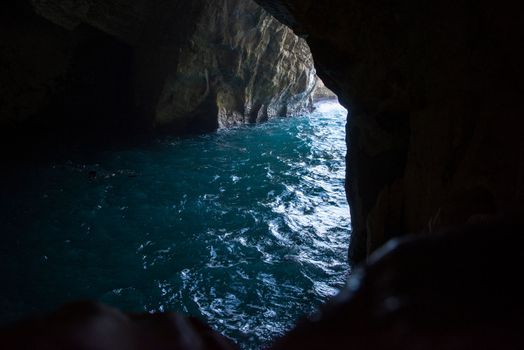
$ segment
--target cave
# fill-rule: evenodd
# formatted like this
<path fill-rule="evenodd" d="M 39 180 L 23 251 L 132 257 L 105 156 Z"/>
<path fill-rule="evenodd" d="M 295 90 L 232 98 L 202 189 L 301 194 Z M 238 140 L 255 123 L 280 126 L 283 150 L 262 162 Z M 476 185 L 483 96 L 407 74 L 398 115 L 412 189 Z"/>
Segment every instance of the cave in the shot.
<path fill-rule="evenodd" d="M 2 195 L 18 190 L 12 185 L 19 163 L 37 165 L 45 158 L 62 159 L 72 149 L 89 149 L 87 157 L 101 149 L 120 149 L 150 140 L 153 135 L 185 137 L 294 115 L 310 107 L 317 75 L 336 95 L 341 104 L 351 111 L 346 127 L 347 160 L 345 190 L 351 213 L 351 242 L 346 246 L 351 273 L 344 290 L 269 346 L 273 349 L 318 349 L 339 347 L 399 349 L 431 349 L 520 348 L 523 342 L 519 327 L 524 313 L 519 275 L 524 194 L 524 144 L 519 102 L 522 54 L 518 44 L 522 41 L 518 3 L 496 4 L 486 1 L 350 1 L 258 0 L 253 2 L 229 0 L 169 1 L 31 1 L 14 2 L 1 14 L 0 51 L 0 120 L 3 160 Z M 0 342 L 11 348 L 101 348 L 150 348 L 152 344 L 183 349 L 237 347 L 196 319 L 162 311 L 151 314 L 129 314 L 91 302 L 70 305 L 48 315 L 1 327 Z M 298 62 L 292 56 L 311 49 L 312 59 Z M 88 169 L 87 177 L 95 181 L 101 171 Z M 3 237 L 5 243 L 17 242 L 14 237 Z M 123 174 L 131 179 L 140 175 L 131 172 Z M 4 253 L 14 247 L 4 244 Z"/>

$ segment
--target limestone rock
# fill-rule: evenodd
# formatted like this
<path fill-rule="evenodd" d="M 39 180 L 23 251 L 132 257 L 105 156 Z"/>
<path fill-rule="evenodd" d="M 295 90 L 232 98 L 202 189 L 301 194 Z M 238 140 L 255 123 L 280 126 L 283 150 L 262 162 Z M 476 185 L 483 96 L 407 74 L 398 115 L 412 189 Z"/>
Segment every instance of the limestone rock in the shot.
<path fill-rule="evenodd" d="M 324 100 L 336 100 L 338 99 L 336 95 L 328 88 L 324 84 L 321 79 L 317 79 L 317 83 L 314 89 L 313 94 L 313 100 L 314 102 L 318 102 Z"/>
<path fill-rule="evenodd" d="M 177 68 L 167 80 L 157 108 L 155 122 L 158 127 L 178 130 L 185 128 L 196 129 L 195 111 L 207 104 L 208 109 L 204 109 L 198 114 L 208 114 L 208 124 L 211 129 L 216 126 L 223 127 L 263 121 L 276 116 L 288 116 L 300 113 L 311 107 L 311 95 L 316 82 L 316 75 L 310 51 L 304 40 L 298 37 L 287 27 L 283 25 L 252 1 L 230 0 L 209 1 L 201 14 L 194 32 L 186 46 L 182 48 Z"/>

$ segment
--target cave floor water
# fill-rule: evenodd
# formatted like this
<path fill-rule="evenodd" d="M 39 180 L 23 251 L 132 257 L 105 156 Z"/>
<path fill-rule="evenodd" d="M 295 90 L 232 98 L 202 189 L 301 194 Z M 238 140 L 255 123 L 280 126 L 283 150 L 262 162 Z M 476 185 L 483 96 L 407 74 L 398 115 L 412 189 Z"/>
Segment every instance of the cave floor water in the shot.
<path fill-rule="evenodd" d="M 1 290 L 0 297 L 0 322 L 4 323 L 31 314 L 47 311 L 69 301 L 90 298 L 112 305 L 127 311 L 175 311 L 197 316 L 247 349 L 260 348 L 289 329 L 300 316 L 311 312 L 343 286 L 348 275 L 347 253 L 350 231 L 349 209 L 344 195 L 345 151 L 345 110 L 335 102 L 323 102 L 309 115 L 286 119 L 275 119 L 258 126 L 245 126 L 189 138 L 163 138 L 141 147 L 99 153 L 94 160 L 71 155 L 70 160 L 40 164 L 29 171 L 21 171 L 9 185 L 2 187 L 0 226 L 3 241 L 0 247 Z"/>

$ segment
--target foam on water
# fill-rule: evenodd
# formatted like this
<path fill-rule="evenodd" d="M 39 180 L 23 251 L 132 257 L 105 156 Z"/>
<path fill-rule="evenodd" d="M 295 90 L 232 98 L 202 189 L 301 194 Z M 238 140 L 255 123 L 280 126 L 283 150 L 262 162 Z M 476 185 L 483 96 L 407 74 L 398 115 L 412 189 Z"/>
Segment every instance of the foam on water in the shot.
<path fill-rule="evenodd" d="M 0 248 L 0 264 L 2 283 L 0 299 L 1 321 L 6 322 L 30 313 L 44 311 L 71 300 L 91 298 L 131 311 L 176 311 L 198 316 L 246 348 L 257 348 L 289 329 L 300 315 L 307 314 L 339 290 L 347 277 L 349 267 L 346 262 L 350 220 L 344 192 L 345 120 L 346 111 L 336 103 L 328 102 L 319 105 L 313 114 L 290 119 L 277 119 L 256 127 L 248 126 L 192 138 L 168 138 L 140 148 L 102 153 L 91 159 L 71 155 L 71 161 L 49 164 L 18 174 L 16 180 L 2 194 L 0 227 L 4 241 Z M 89 178 L 89 172 L 96 172 L 96 179 Z"/>

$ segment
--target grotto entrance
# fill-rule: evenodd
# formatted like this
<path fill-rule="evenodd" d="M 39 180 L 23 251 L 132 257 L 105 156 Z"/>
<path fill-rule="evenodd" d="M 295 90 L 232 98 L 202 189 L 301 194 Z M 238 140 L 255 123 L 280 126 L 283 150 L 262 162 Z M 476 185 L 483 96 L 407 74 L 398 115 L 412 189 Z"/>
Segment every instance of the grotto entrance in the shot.
<path fill-rule="evenodd" d="M 227 1 L 195 2 L 194 28 L 187 28 L 185 20 L 174 21 L 170 29 L 178 33 L 182 28 L 185 36 L 171 42 L 147 42 L 106 22 L 107 18 L 85 18 L 73 8 L 65 9 L 35 1 L 31 9 L 24 8 L 19 20 L 9 22 L 15 32 L 21 25 L 28 32 L 7 42 L 19 56 L 5 58 L 21 72 L 28 69 L 33 75 L 16 74 L 21 98 L 8 107 L 16 111 L 16 137 L 39 161 L 11 169 L 2 186 L 2 232 L 7 232 L 0 252 L 3 282 L 7 287 L 1 292 L 2 323 L 55 308 L 64 302 L 87 298 L 114 305 L 128 311 L 175 311 L 200 317 L 247 347 L 257 347 L 287 330 L 300 315 L 311 311 L 342 287 L 348 274 L 347 249 L 350 221 L 343 188 L 344 174 L 344 126 L 346 113 L 318 83 L 308 45 L 252 2 Z M 42 157 L 39 148 L 54 140 L 57 134 L 65 137 L 58 147 L 75 143 L 75 149 L 60 148 L 60 157 Z M 121 144 L 117 134 L 131 140 L 139 133 L 149 134 L 145 143 L 105 148 L 106 143 Z M 140 32 L 159 41 L 157 22 Z M 52 43 L 44 47 L 23 41 L 27 39 Z M 24 56 L 30 51 L 41 59 L 37 62 Z M 31 135 L 42 135 L 42 141 L 35 146 Z M 79 23 L 65 23 L 78 16 Z M 25 96 L 27 84 L 34 91 Z"/>
<path fill-rule="evenodd" d="M 363 6 L 353 2 L 333 1 L 329 7 L 322 2 L 283 0 L 258 1 L 311 34 L 311 39 L 324 53 L 323 66 L 339 85 L 339 91 L 357 94 L 363 105 L 357 106 L 370 118 L 359 120 L 362 139 L 353 143 L 352 156 L 361 161 L 357 168 L 359 181 L 367 180 L 365 175 L 371 173 L 368 184 L 350 188 L 359 199 L 358 228 L 364 233 L 370 216 L 376 213 L 373 230 L 367 237 L 378 239 L 367 246 L 372 248 L 386 238 L 385 229 L 398 233 L 421 228 L 444 201 L 439 197 L 450 188 L 465 188 L 471 183 L 482 183 L 492 190 L 497 204 L 514 204 L 508 198 L 522 193 L 520 179 L 522 160 L 520 129 L 506 127 L 519 125 L 518 89 L 514 84 L 522 58 L 515 46 L 520 41 L 520 21 L 513 6 L 494 6 L 486 1 L 457 3 L 452 6 L 442 2 L 385 4 L 381 1 Z M 347 312 L 345 322 L 336 322 L 340 343 L 358 345 L 354 340 L 361 339 L 363 349 L 373 344 L 383 347 L 401 345 L 391 342 L 391 336 L 409 346 L 425 341 L 431 346 L 464 340 L 471 347 L 472 336 L 484 346 L 488 340 L 496 349 L 510 340 L 520 340 L 519 329 L 499 316 L 508 317 L 507 310 L 521 310 L 521 291 L 511 283 L 515 280 L 519 245 L 499 232 L 522 232 L 500 227 L 481 238 L 477 235 L 458 244 L 444 244 L 456 248 L 452 257 L 446 253 L 447 269 L 440 264 L 444 249 L 433 249 L 433 255 L 424 254 L 439 239 L 425 241 L 422 246 L 412 245 L 411 255 L 397 255 L 403 263 L 395 280 L 391 278 L 391 259 L 385 268 L 388 278 L 373 278 L 370 285 L 381 289 L 371 296 L 376 298 L 364 308 L 364 314 Z M 139 1 L 131 1 L 123 8 L 120 1 L 82 2 L 82 6 L 68 8 L 69 0 L 65 6 L 39 7 L 39 13 L 69 30 L 78 22 L 96 22 L 96 27 L 110 32 L 136 47 L 136 33 L 147 33 L 147 44 L 141 58 L 157 69 L 142 71 L 150 87 L 165 88 L 157 79 L 166 76 L 162 58 L 173 63 L 177 46 L 170 47 L 161 39 L 174 33 L 163 19 L 180 11 L 193 24 L 191 8 L 201 1 L 184 2 L 172 1 L 154 5 L 150 16 L 138 16 L 134 11 L 145 9 Z M 441 324 L 453 334 L 439 332 L 437 340 L 426 332 L 410 332 L 415 338 L 406 335 L 405 329 L 416 329 L 431 314 L 422 302 L 435 299 L 435 289 L 430 287 L 430 294 L 420 299 L 420 285 L 443 287 L 448 271 L 457 271 L 450 295 L 457 308 L 449 313 L 450 303 L 438 301 L 436 314 L 448 316 Z M 453 317 L 466 304 L 475 317 L 482 313 L 480 327 L 471 328 L 471 323 L 462 328 L 462 337 L 448 326 L 464 319 L 464 314 Z M 205 70 L 195 77 L 203 87 L 197 96 L 205 96 L 202 107 L 213 106 L 209 97 L 217 77 Z M 422 310 L 425 315 L 415 314 L 415 322 L 404 323 L 399 337 L 398 317 L 375 311 L 388 310 L 399 314 L 397 307 L 404 305 L 413 311 Z M 510 261 L 481 258 L 482 266 L 466 257 L 466 264 L 453 264 L 466 252 L 493 257 L 491 251 L 503 254 Z M 417 281 L 415 305 L 404 294 L 400 304 L 396 291 L 407 292 L 406 281 Z M 36 83 L 28 91 L 32 101 L 45 101 Z M 129 22 L 146 23 L 152 19 L 157 23 L 146 30 L 135 30 Z M 149 102 L 155 99 L 156 92 L 141 99 L 145 111 L 154 111 Z M 423 261 L 436 269 L 431 273 L 420 270 L 412 261 Z M 455 287 L 472 275 L 475 281 L 467 291 Z M 386 315 L 389 321 L 370 319 L 366 313 L 371 308 L 378 317 Z M 234 101 L 227 89 L 219 94 L 221 101 Z M 440 148 L 435 162 L 435 144 L 445 144 L 444 139 L 454 146 Z M 42 260 L 63 267 L 46 254 Z M 163 54 L 148 56 L 147 52 L 160 48 Z M 313 340 L 302 333 L 298 336 L 302 342 Z M 103 19 L 116 19 L 117 25 L 108 25 Z M 472 249 L 471 242 L 480 243 L 481 249 Z M 47 64 L 32 64 L 36 71 Z M 93 259 L 85 259 L 82 265 L 89 266 Z M 372 282 L 391 280 L 393 285 Z M 175 6 L 177 11 L 166 11 L 168 6 Z M 422 192 L 439 195 L 421 197 Z M 485 316 L 496 320 L 496 328 Z M 28 111 L 21 107 L 19 117 Z M 165 101 L 176 95 L 165 94 Z M 503 332 L 484 332 L 488 328 Z M 255 104 L 256 112 L 265 109 Z M 383 327 L 377 332 L 377 320 Z M 368 253 L 362 248 L 361 259 Z M 133 173 L 128 173 L 130 179 L 137 176 Z M 500 176 L 500 168 L 507 172 Z M 363 337 L 363 329 L 370 332 Z M 37 5 L 45 2 L 31 1 Z"/>

